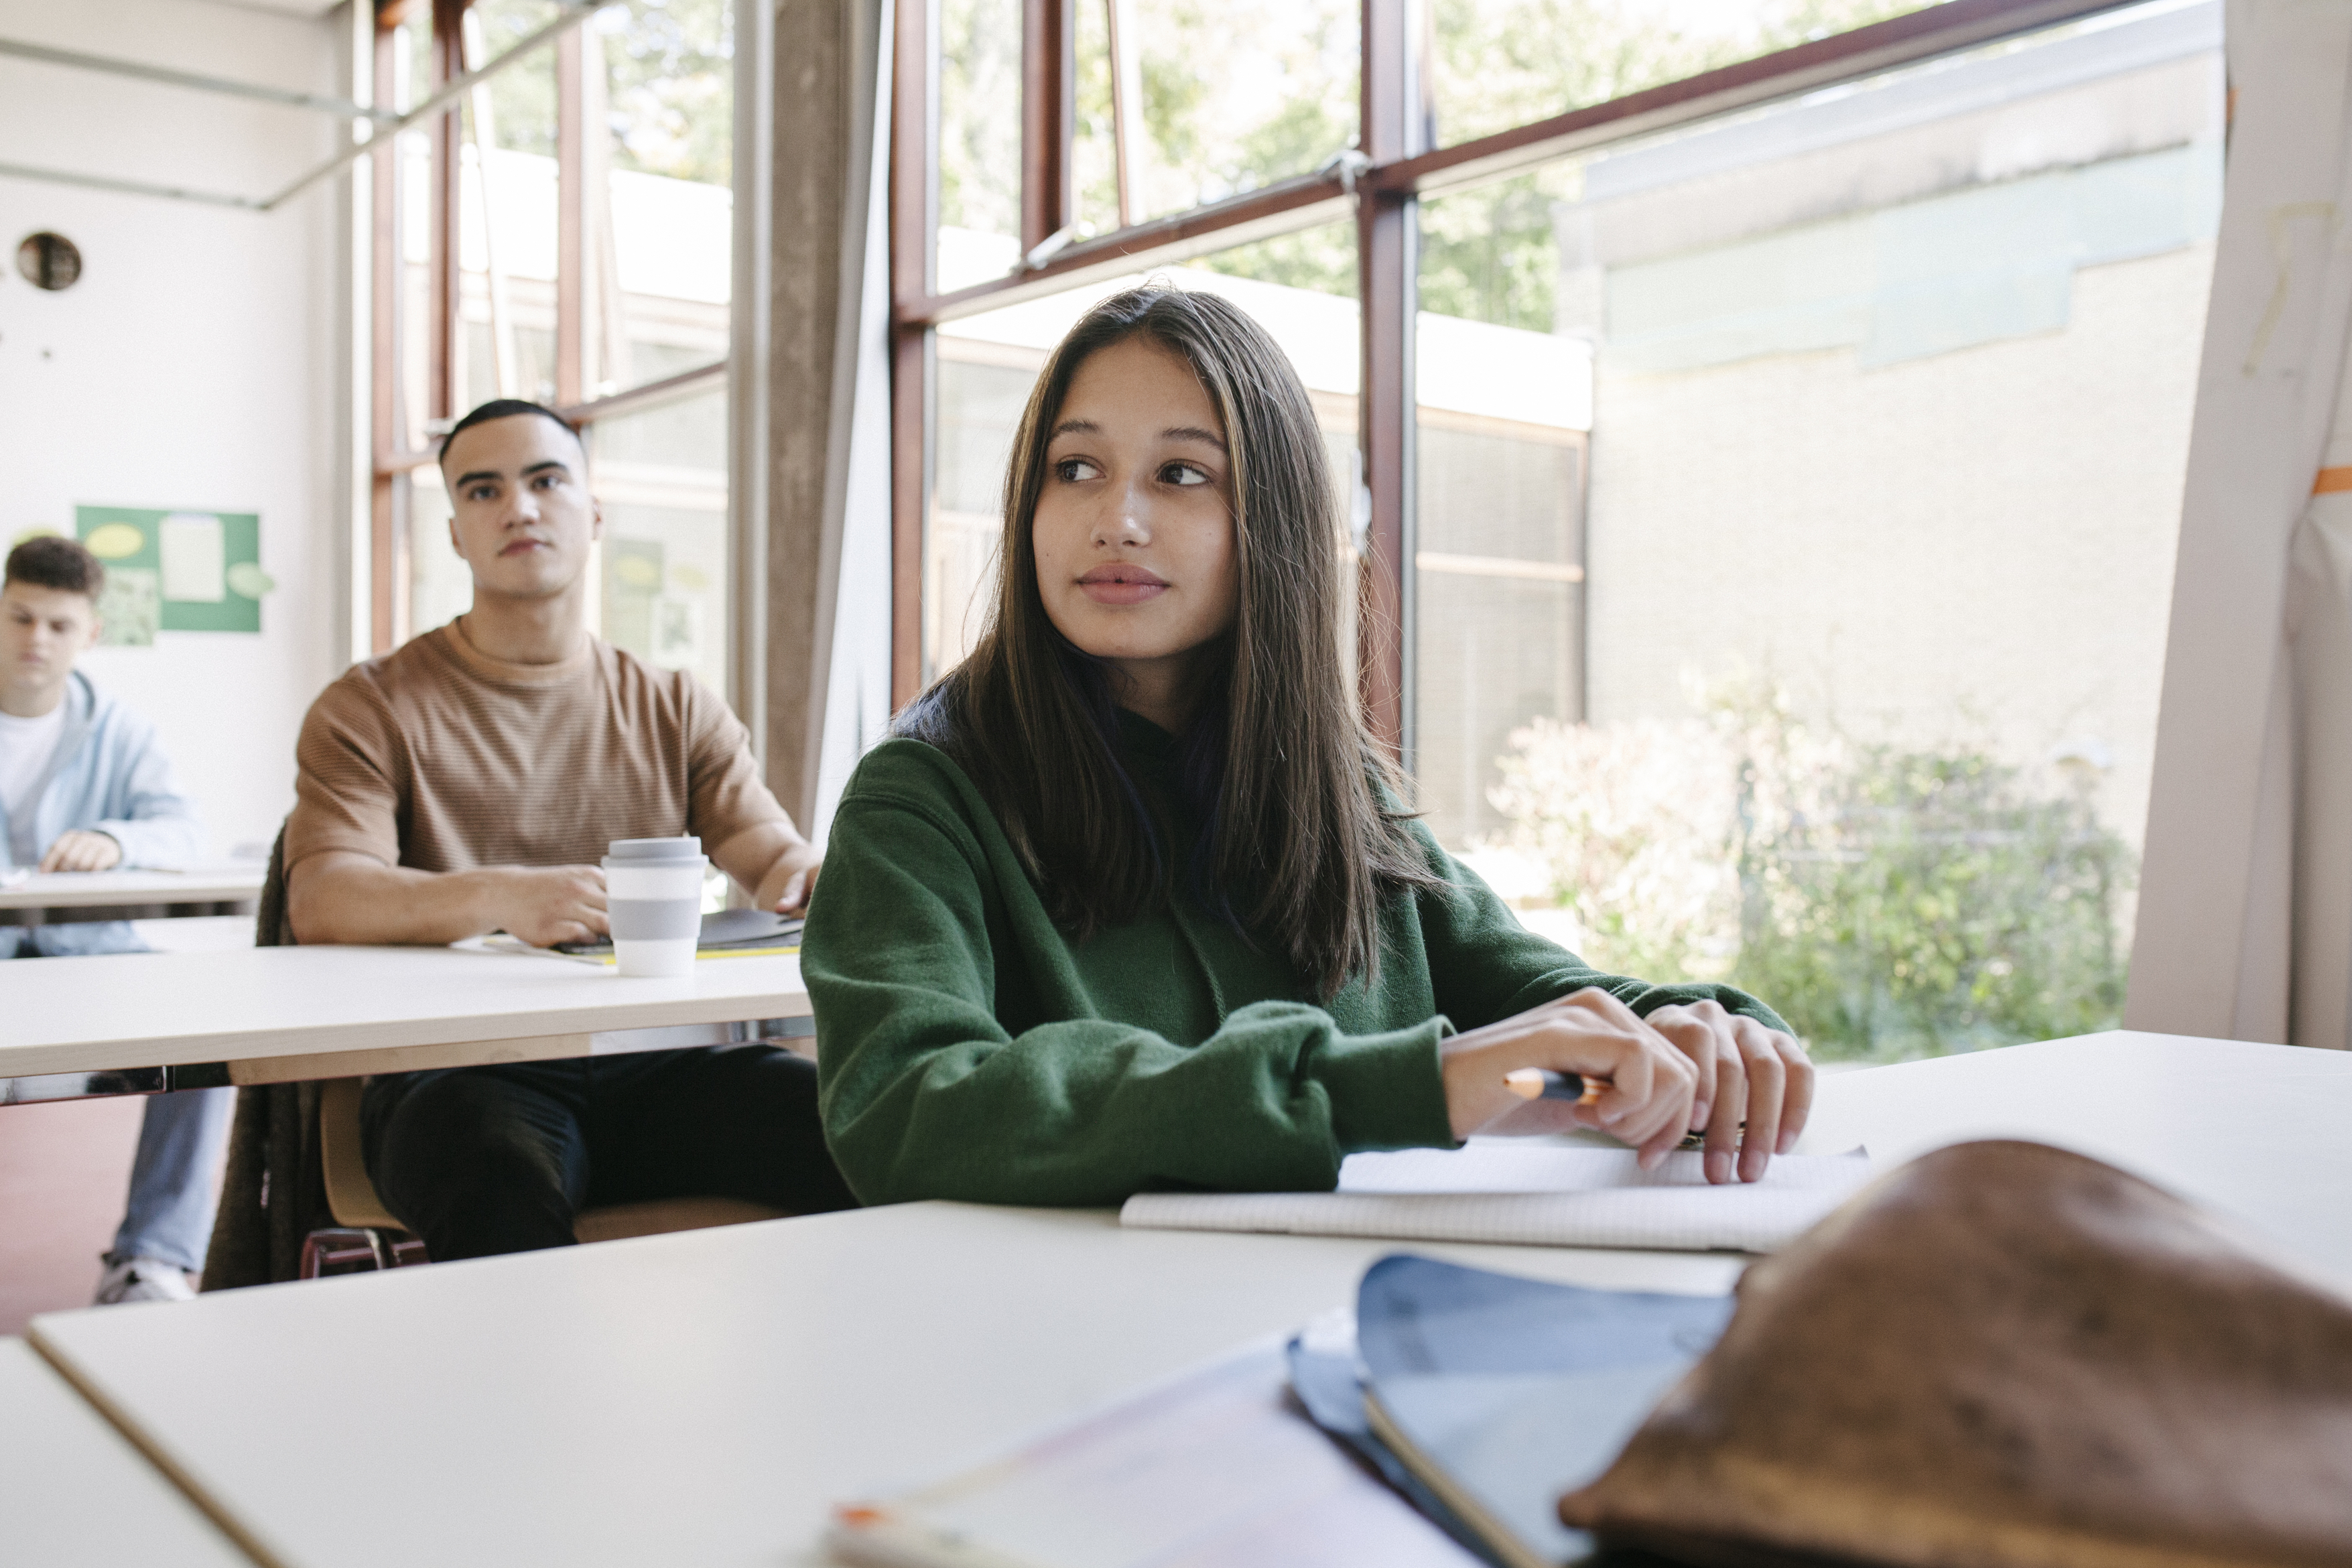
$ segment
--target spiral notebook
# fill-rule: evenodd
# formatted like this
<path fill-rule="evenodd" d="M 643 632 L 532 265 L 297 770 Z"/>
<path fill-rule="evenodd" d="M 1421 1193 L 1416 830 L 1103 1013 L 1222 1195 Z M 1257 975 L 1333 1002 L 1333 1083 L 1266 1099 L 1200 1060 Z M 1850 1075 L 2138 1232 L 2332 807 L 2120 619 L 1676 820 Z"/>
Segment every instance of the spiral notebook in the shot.
<path fill-rule="evenodd" d="M 1840 1155 L 1780 1155 L 1758 1184 L 1708 1184 L 1699 1152 L 1674 1152 L 1654 1172 L 1642 1172 L 1633 1151 L 1484 1138 L 1457 1150 L 1416 1150 L 1349 1156 L 1335 1192 L 1276 1194 L 1139 1194 L 1127 1200 L 1120 1223 L 1136 1227 L 1341 1236 L 1412 1240 L 1671 1250 L 1725 1250 L 1762 1254 L 1776 1250 L 1829 1215 L 1868 1179 L 1871 1163 L 1861 1147 Z"/>

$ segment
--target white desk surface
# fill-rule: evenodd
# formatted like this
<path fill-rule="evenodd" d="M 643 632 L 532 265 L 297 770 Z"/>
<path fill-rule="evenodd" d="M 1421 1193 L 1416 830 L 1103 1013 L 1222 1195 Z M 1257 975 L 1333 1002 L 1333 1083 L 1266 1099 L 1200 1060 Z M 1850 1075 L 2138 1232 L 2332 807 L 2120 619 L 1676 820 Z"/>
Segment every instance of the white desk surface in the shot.
<path fill-rule="evenodd" d="M 249 1560 L 230 1539 L 23 1341 L 0 1338 L 0 1488 L 7 1499 L 0 1528 L 0 1556 L 22 1564 L 75 1564 L 81 1568 L 149 1568 L 160 1563 L 185 1568 L 250 1568 Z"/>
<path fill-rule="evenodd" d="M 920 1204 L 205 1296 L 190 1305 L 89 1310 L 37 1319 L 35 1328 L 210 1497 L 225 1503 L 271 1563 L 295 1568 L 541 1564 L 767 1568 L 806 1560 L 831 1505 L 934 1477 L 1006 1441 L 1349 1300 L 1364 1267 L 1394 1247 L 1362 1241 L 1119 1230 L 1112 1215 Z M 1739 1270 L 1734 1258 L 1481 1247 L 1415 1249 L 1557 1279 L 1719 1292 Z M 354 1529 L 353 1499 L 399 1500 L 383 1529 Z"/>
<path fill-rule="evenodd" d="M 1865 1143 L 1879 1167 L 1903 1163 L 1938 1146 L 1977 1139 L 2016 1137 L 2063 1146 L 2116 1164 L 2202 1205 L 2233 1215 L 2314 1268 L 2352 1287 L 2352 1053 L 2118 1031 L 1824 1077 L 1821 1102 L 1799 1148 L 1819 1153 Z"/>
<path fill-rule="evenodd" d="M 208 952 L 247 949 L 256 946 L 256 923 L 254 916 L 235 914 L 135 920 L 130 922 L 137 935 L 155 952 Z"/>
<path fill-rule="evenodd" d="M 1109 1214 L 982 1208 L 933 1203 L 213 1295 L 188 1305 L 86 1310 L 40 1317 L 31 1331 L 278 1563 L 312 1568 L 541 1563 L 779 1565 L 807 1561 L 828 1506 L 933 1477 L 1036 1429 L 1350 1300 L 1363 1267 L 1395 1245 L 1341 1239 L 1119 1230 Z M 2321 1196 L 2346 1191 L 2340 1130 L 2352 1111 L 2352 1056 L 2114 1035 L 1827 1078 L 1810 1150 L 1868 1142 L 1885 1165 L 1971 1135 L 2034 1134 L 2095 1151 L 2240 1212 L 2313 1261 L 2346 1262 L 2347 1220 Z M 1414 1250 L 1534 1276 L 1610 1286 L 1720 1292 L 1743 1265 L 1729 1256 L 1416 1245 Z M 403 1499 L 397 1529 L 352 1529 L 352 1497 Z"/>
<path fill-rule="evenodd" d="M 709 958 L 680 980 L 623 978 L 613 969 L 556 959 L 415 947 L 298 946 L 204 952 L 115 954 L 12 963 L 0 974 L 0 1077 L 212 1062 L 305 1058 L 310 1077 L 342 1076 L 331 1062 L 307 1064 L 310 1057 L 346 1057 L 348 1073 L 452 1063 L 416 1056 L 419 1047 L 475 1047 L 452 1062 L 589 1054 L 598 1032 L 803 1017 L 811 1011 L 793 956 Z M 370 1058 L 389 1049 L 411 1054 L 405 1063 Z"/>
<path fill-rule="evenodd" d="M 255 864 L 204 867 L 185 871 L 131 869 L 100 872 L 37 874 L 0 888 L 0 910 L 243 901 L 257 899 L 265 879 L 265 867 Z"/>

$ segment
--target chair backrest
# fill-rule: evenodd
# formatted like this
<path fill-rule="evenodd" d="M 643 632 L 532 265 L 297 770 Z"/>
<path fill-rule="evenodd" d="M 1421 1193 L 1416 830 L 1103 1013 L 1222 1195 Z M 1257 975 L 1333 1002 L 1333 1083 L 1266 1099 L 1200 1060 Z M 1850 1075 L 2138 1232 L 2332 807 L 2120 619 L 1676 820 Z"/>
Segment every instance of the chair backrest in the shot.
<path fill-rule="evenodd" d="M 297 945 L 288 911 L 288 891 L 284 860 L 285 828 L 282 823 L 269 854 L 264 884 L 258 897 L 256 917 L 256 946 Z"/>
<path fill-rule="evenodd" d="M 402 1223 L 389 1213 L 373 1186 L 362 1153 L 360 1109 L 363 1079 L 343 1079 L 320 1084 L 318 1142 L 328 1205 L 337 1224 L 351 1229 L 402 1230 Z M 792 1212 L 747 1200 L 714 1195 L 667 1198 L 585 1209 L 574 1223 L 577 1240 L 587 1243 L 785 1217 Z"/>
<path fill-rule="evenodd" d="M 206 1291 L 293 1279 L 299 1276 L 303 1243 L 310 1233 L 329 1220 L 318 1174 L 315 1120 L 315 1084 L 275 1084 L 240 1088 L 216 1216 L 203 1273 Z M 287 910 L 283 826 L 273 845 L 256 913 L 256 946 L 294 945 Z"/>
<path fill-rule="evenodd" d="M 390 1214 L 374 1189 L 365 1167 L 361 1139 L 361 1102 L 363 1079 L 352 1077 L 320 1084 L 318 1144 L 328 1205 L 337 1224 L 351 1228 L 402 1229 L 401 1222 Z"/>

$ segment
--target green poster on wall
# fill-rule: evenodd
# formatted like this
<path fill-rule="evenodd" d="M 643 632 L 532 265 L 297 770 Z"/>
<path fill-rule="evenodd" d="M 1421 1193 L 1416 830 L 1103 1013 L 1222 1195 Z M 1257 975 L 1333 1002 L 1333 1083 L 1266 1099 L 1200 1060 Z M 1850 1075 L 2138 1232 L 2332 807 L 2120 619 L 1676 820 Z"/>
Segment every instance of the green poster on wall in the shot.
<path fill-rule="evenodd" d="M 76 534 L 105 565 L 109 578 L 100 605 L 108 645 L 152 646 L 157 630 L 259 633 L 261 597 L 275 585 L 259 566 L 258 514 L 81 506 L 76 508 Z"/>

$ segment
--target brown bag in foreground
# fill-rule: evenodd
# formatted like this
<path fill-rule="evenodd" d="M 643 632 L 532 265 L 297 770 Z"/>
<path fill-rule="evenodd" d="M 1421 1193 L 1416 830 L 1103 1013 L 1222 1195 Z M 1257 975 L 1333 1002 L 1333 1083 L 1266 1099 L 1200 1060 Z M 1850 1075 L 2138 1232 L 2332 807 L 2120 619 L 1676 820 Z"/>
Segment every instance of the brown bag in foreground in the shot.
<path fill-rule="evenodd" d="M 1994 1141 L 1947 1148 L 1888 1174 L 1787 1250 L 1749 1268 L 1727 1333 L 1652 1415 L 1602 1478 L 1559 1500 L 1564 1522 L 1708 1567 L 1849 1563 L 1917 1568 L 2139 1568 L 2352 1563 L 2352 1302 L 2246 1250 L 2201 1212 L 2111 1166 L 2040 1144 Z"/>

